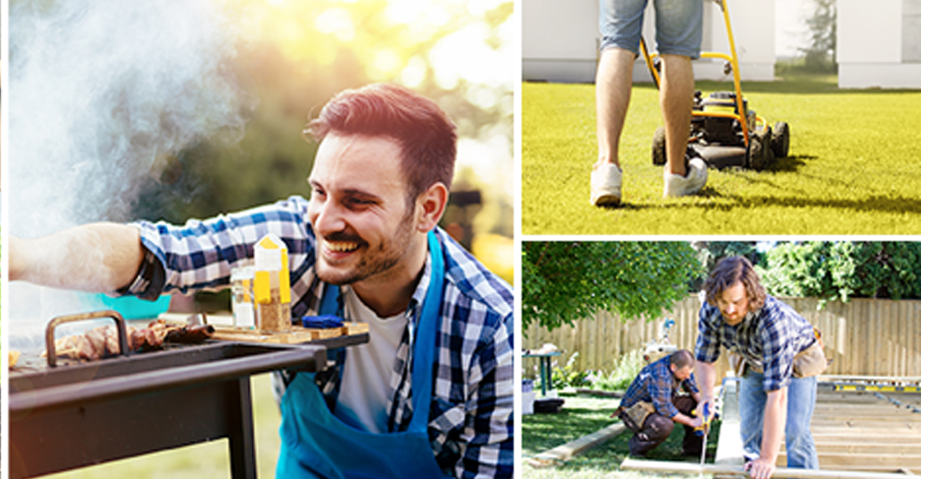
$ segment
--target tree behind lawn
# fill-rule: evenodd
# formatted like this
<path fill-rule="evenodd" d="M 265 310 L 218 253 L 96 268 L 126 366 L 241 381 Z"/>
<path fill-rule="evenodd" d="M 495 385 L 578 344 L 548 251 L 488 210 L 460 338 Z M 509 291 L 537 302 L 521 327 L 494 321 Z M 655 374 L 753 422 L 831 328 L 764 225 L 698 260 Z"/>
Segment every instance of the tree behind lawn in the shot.
<path fill-rule="evenodd" d="M 688 242 L 610 242 L 556 241 L 552 242 L 524 242 L 522 260 L 522 321 L 524 329 L 536 323 L 550 330 L 578 319 L 591 317 L 600 310 L 618 314 L 625 320 L 643 316 L 657 317 L 687 295 L 690 280 L 704 271 L 696 253 Z"/>
<path fill-rule="evenodd" d="M 759 265 L 759 273 L 770 294 L 803 297 L 815 297 L 831 301 L 835 300 L 848 301 L 851 297 L 905 299 L 920 299 L 921 253 L 920 242 L 841 242 L 828 242 L 782 243 L 767 253 L 765 262 Z"/>

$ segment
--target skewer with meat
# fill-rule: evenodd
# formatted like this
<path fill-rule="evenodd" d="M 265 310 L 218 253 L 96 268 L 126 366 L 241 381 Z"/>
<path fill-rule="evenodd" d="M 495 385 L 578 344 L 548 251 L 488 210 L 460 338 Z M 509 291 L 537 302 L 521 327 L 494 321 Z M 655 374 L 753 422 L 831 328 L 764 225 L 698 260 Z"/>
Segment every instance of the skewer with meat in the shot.
<path fill-rule="evenodd" d="M 210 338 L 213 331 L 212 325 L 171 325 L 162 320 L 152 321 L 146 328 L 127 327 L 127 339 L 128 347 L 132 352 L 147 351 L 161 348 L 164 342 L 187 343 L 198 343 Z M 120 354 L 117 329 L 112 325 L 91 329 L 85 333 L 64 337 L 57 340 L 55 348 L 57 357 L 84 360 L 94 360 Z"/>

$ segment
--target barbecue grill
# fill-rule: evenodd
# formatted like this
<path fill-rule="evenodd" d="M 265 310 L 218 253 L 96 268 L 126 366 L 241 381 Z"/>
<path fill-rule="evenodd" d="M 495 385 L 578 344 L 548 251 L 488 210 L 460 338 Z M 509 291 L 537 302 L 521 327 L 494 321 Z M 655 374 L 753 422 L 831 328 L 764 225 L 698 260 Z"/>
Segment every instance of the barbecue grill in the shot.
<path fill-rule="evenodd" d="M 10 478 L 37 476 L 222 438 L 228 438 L 231 475 L 235 479 L 256 477 L 256 469 L 249 376 L 280 369 L 288 369 L 315 372 L 327 367 L 326 351 L 367 342 L 368 333 L 331 338 L 298 345 L 209 341 L 200 345 L 187 345 L 154 352 L 131 354 L 126 350 L 125 324 L 117 311 L 105 311 L 53 320 L 47 330 L 47 343 L 54 340 L 54 326 L 62 322 L 107 317 L 113 318 L 121 332 L 123 355 L 94 362 L 56 366 L 53 346 L 48 348 L 49 367 L 9 372 Z"/>

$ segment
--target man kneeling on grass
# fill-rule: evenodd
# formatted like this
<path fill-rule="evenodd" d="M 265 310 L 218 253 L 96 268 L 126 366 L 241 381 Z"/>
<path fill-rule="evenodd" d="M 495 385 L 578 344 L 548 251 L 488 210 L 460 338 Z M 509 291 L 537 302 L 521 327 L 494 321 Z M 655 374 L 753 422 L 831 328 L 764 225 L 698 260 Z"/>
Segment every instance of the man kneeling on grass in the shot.
<path fill-rule="evenodd" d="M 695 364 L 695 358 L 689 350 L 680 350 L 672 354 L 654 362 L 643 368 L 627 390 L 618 408 L 612 413 L 611 417 L 620 417 L 634 433 L 629 442 L 630 456 L 635 457 L 644 457 L 646 453 L 660 445 L 673 431 L 675 422 L 684 425 L 683 454 L 689 456 L 700 456 L 703 437 L 694 434 L 693 429 L 702 426 L 702 417 L 693 417 L 692 413 L 699 401 L 699 391 L 692 375 Z"/>

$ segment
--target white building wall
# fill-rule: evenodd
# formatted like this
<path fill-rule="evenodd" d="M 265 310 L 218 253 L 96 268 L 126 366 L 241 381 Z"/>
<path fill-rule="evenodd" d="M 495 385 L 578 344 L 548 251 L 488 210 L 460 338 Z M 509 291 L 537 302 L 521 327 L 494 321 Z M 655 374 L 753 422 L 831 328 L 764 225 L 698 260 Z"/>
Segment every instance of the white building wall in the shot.
<path fill-rule="evenodd" d="M 599 43 L 598 0 L 523 0 L 522 5 L 522 22 L 523 79 L 565 82 L 594 82 Z M 775 60 L 775 23 L 774 18 L 775 0 L 731 0 L 728 4 L 740 67 L 743 80 L 773 81 L 773 68 Z M 704 2 L 704 34 L 702 50 L 729 53 L 729 44 L 722 13 L 719 7 L 708 0 Z M 697 60 L 694 65 L 696 79 L 727 80 L 732 77 L 723 74 L 723 60 Z M 650 2 L 645 14 L 643 35 L 651 51 L 655 51 L 653 6 Z M 647 82 L 651 79 L 641 57 L 636 63 L 634 77 L 636 82 Z"/>
<path fill-rule="evenodd" d="M 837 0 L 837 60 L 839 68 L 839 87 L 844 88 L 920 88 L 920 0 L 900 0 L 880 3 L 873 0 Z"/>
<path fill-rule="evenodd" d="M 543 80 L 559 82 L 594 82 L 600 37 L 599 31 L 598 16 L 599 0 L 522 0 L 522 64 L 524 80 Z"/>

